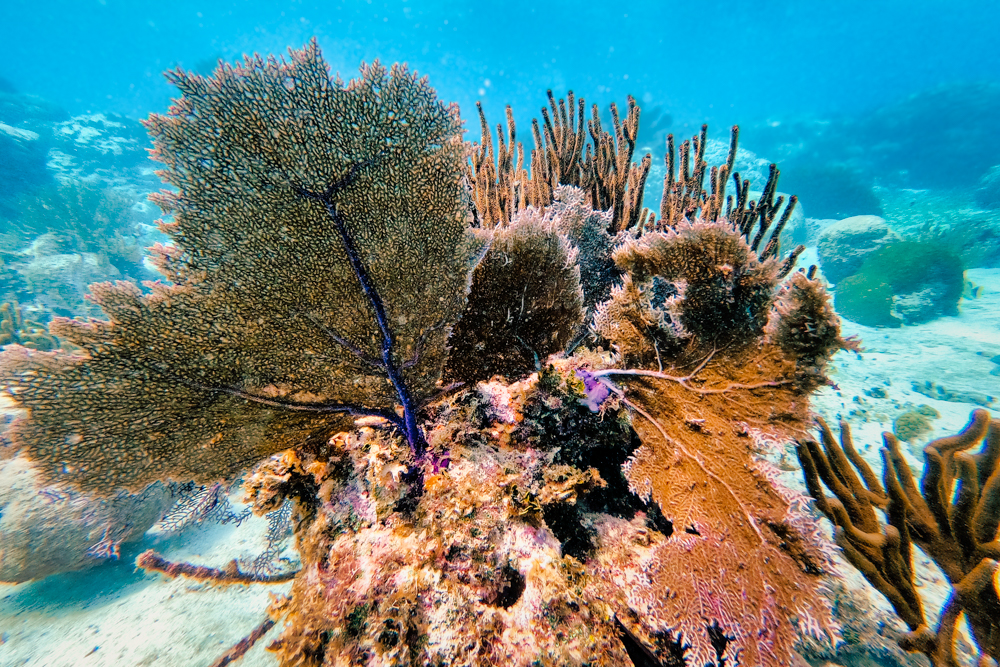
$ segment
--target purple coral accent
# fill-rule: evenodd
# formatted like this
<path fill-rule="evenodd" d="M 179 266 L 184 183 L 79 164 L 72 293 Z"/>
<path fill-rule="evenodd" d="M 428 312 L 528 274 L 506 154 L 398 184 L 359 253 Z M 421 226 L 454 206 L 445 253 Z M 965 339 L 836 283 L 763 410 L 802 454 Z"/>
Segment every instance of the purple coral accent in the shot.
<path fill-rule="evenodd" d="M 450 451 L 446 451 L 440 455 L 435 455 L 432 459 L 433 471 L 435 474 L 443 471 L 449 468 L 450 464 Z"/>
<path fill-rule="evenodd" d="M 584 385 L 584 391 L 586 398 L 580 401 L 593 412 L 598 412 L 601 406 L 610 395 L 610 388 L 598 377 L 591 372 L 583 368 L 578 368 L 575 372 L 576 377 L 583 381 Z"/>
<path fill-rule="evenodd" d="M 120 541 L 113 539 L 108 526 L 103 529 L 102 539 L 87 550 L 86 554 L 91 557 L 101 559 L 105 559 L 118 560 L 120 556 Z"/>

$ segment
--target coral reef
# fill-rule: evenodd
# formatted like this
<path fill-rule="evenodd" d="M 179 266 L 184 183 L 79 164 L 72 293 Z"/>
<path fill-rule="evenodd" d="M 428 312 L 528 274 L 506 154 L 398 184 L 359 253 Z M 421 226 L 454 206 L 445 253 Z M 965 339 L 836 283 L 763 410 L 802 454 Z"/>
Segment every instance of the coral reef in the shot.
<path fill-rule="evenodd" d="M 940 416 L 938 412 L 929 406 L 923 405 L 900 414 L 893 422 L 893 433 L 899 439 L 908 443 L 924 436 L 932 430 L 931 420 Z"/>
<path fill-rule="evenodd" d="M 817 641 L 810 637 L 804 637 L 797 648 L 800 655 L 811 665 L 838 665 L 842 667 L 923 667 L 927 664 L 922 656 L 908 653 L 899 646 L 898 642 L 905 632 L 905 626 L 891 616 L 874 613 L 872 602 L 863 592 L 853 590 L 837 579 L 830 582 L 830 595 L 834 616 L 840 627 L 840 642 L 835 646 Z"/>
<path fill-rule="evenodd" d="M 12 344 L 0 356 L 0 381 L 16 406 L 28 412 L 11 427 L 11 442 L 35 463 L 42 478 L 105 496 L 169 479 L 206 486 L 189 510 L 218 505 L 218 486 L 257 464 L 243 485 L 257 515 L 288 512 L 301 562 L 289 597 L 276 598 L 268 613 L 285 628 L 272 648 L 283 665 L 706 665 L 788 665 L 802 633 L 828 642 L 837 636 L 823 588 L 830 555 L 803 497 L 784 487 L 762 456 L 777 442 L 806 436 L 810 393 L 824 383 L 830 355 L 855 343 L 844 339 L 815 270 L 792 272 L 802 246 L 785 253 L 780 240 L 797 201 L 777 194 L 778 169 L 772 164 L 758 199 L 735 170 L 738 133 L 734 127 L 725 164 L 708 166 L 706 129 L 676 149 L 670 135 L 659 217 L 641 206 L 649 158 L 632 164 L 640 112 L 632 99 L 624 120 L 612 107 L 613 133 L 605 131 L 594 109 L 585 140 L 582 100 L 551 101 L 535 131 L 530 176 L 510 117 L 496 154 L 483 117 L 483 145 L 464 150 L 457 110 L 440 103 L 427 83 L 400 67 L 365 66 L 356 81 L 332 80 L 315 41 L 286 59 L 254 57 L 207 77 L 176 71 L 169 75 L 182 93 L 169 112 L 146 122 L 169 185 L 156 199 L 173 220 L 160 225 L 172 241 L 152 251 L 169 283 L 101 283 L 90 288 L 109 321 L 54 319 L 49 331 L 81 349 L 45 353 Z M 288 574 L 172 563 L 147 552 L 138 564 L 153 571 L 222 583 L 271 581 Z M 224 664 L 267 631 L 266 621 L 220 661 Z"/>
<path fill-rule="evenodd" d="M 59 339 L 48 333 L 44 324 L 31 320 L 27 320 L 23 317 L 22 310 L 16 303 L 6 302 L 0 304 L 0 346 L 11 344 L 17 344 L 26 348 L 44 351 L 56 349 L 61 346 Z"/>
<path fill-rule="evenodd" d="M 995 582 L 999 575 L 1000 543 L 997 538 L 1000 507 L 1000 427 L 985 410 L 976 409 L 965 429 L 955 435 L 936 439 L 924 447 L 924 475 L 918 487 L 892 433 L 884 433 L 882 483 L 855 450 L 847 424 L 842 422 L 839 445 L 828 426 L 820 420 L 822 447 L 810 438 L 800 441 L 797 448 L 807 486 L 819 509 L 836 525 L 836 540 L 847 558 L 890 603 L 911 631 L 899 641 L 903 648 L 924 653 L 935 667 L 957 665 L 954 651 L 957 625 L 964 616 L 978 646 L 980 665 L 992 665 L 1000 656 L 1000 589 Z M 912 556 L 914 544 L 934 560 L 954 587 L 935 629 L 929 628 L 913 574 Z M 881 522 L 875 509 L 884 509 L 887 522 Z M 835 496 L 826 496 L 824 484 Z"/>
<path fill-rule="evenodd" d="M 49 486 L 40 483 L 38 473 L 24 456 L 19 456 L 6 460 L 0 460 L 0 582 L 22 582 L 62 572 L 81 570 L 96 566 L 108 559 L 118 559 L 121 544 L 139 540 L 170 504 L 171 494 L 164 484 L 155 484 L 137 494 L 117 493 L 107 498 L 94 498 L 70 488 Z"/>

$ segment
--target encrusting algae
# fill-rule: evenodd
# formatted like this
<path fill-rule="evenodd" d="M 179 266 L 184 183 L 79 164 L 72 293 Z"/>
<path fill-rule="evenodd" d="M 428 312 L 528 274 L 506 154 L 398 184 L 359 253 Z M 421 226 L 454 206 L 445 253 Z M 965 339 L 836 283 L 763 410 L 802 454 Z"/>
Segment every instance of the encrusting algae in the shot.
<path fill-rule="evenodd" d="M 152 251 L 168 282 L 94 285 L 91 292 L 109 321 L 54 320 L 49 331 L 77 347 L 47 352 L 11 345 L 0 355 L 0 382 L 28 416 L 12 426 L 12 443 L 34 461 L 47 481 L 105 495 L 163 480 L 214 482 L 240 477 L 256 512 L 267 513 L 292 500 L 294 532 L 302 563 L 289 596 L 274 600 L 267 620 L 216 664 L 235 659 L 279 620 L 285 629 L 271 645 L 283 665 L 788 665 L 800 633 L 834 641 L 837 632 L 822 592 L 831 554 L 803 497 L 785 488 L 760 456 L 771 443 L 808 437 L 810 392 L 825 382 L 825 364 L 836 350 L 849 348 L 820 281 L 791 269 L 801 248 L 783 256 L 777 239 L 795 203 L 776 198 L 776 168 L 757 202 L 734 170 L 736 131 L 727 165 L 707 168 L 705 131 L 676 150 L 670 136 L 666 188 L 658 217 L 640 204 L 650 158 L 631 163 L 640 111 L 632 100 L 624 122 L 613 110 L 613 134 L 603 130 L 595 108 L 584 135 L 583 100 L 550 100 L 527 173 L 510 114 L 497 156 L 483 116 L 483 145 L 464 147 L 457 109 L 441 104 L 428 84 L 401 67 L 364 66 L 357 80 L 331 79 L 315 41 L 286 60 L 255 57 L 206 77 L 177 71 L 169 75 L 183 94 L 169 112 L 147 121 L 170 190 L 155 197 L 173 221 L 161 223 L 172 242 Z M 251 582 L 249 573 L 170 563 L 148 552 L 139 565 L 172 576 Z"/>

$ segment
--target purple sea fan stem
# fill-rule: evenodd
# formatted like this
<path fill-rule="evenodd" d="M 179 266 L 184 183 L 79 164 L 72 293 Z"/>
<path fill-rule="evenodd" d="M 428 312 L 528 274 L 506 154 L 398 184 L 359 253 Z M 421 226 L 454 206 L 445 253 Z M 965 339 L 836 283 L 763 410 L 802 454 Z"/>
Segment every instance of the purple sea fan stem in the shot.
<path fill-rule="evenodd" d="M 354 274 L 364 295 L 371 307 L 382 337 L 381 352 L 381 365 L 393 386 L 402 408 L 402 430 L 414 455 L 418 460 L 424 455 L 425 443 L 416 420 L 416 404 L 393 358 L 394 339 L 382 299 L 371 280 L 345 224 L 344 219 L 333 200 L 333 194 L 349 185 L 354 179 L 359 169 L 371 162 L 371 160 L 353 166 L 347 175 L 333 184 L 322 195 L 304 189 L 299 191 L 306 197 L 318 201 L 323 205 L 335 226 Z"/>

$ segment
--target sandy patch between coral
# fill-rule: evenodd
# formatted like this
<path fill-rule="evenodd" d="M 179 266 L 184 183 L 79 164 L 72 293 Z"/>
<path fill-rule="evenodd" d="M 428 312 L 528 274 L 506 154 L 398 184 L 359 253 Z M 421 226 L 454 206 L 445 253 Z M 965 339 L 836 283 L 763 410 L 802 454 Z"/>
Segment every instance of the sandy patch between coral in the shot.
<path fill-rule="evenodd" d="M 176 667 L 211 664 L 264 619 L 269 592 L 287 592 L 291 585 L 214 587 L 184 579 L 169 580 L 133 569 L 136 555 L 153 545 L 167 557 L 220 567 L 235 557 L 252 557 L 262 550 L 266 520 L 253 517 L 238 527 L 218 525 L 192 530 L 168 542 L 125 545 L 120 562 L 111 562 L 83 572 L 62 574 L 18 585 L 0 585 L 0 664 L 4 667 L 26 666 L 51 667 L 117 667 L 123 665 Z M 240 664 L 246 667 L 276 665 L 276 658 L 265 650 L 266 644 L 280 633 L 279 625 L 249 652 Z"/>

